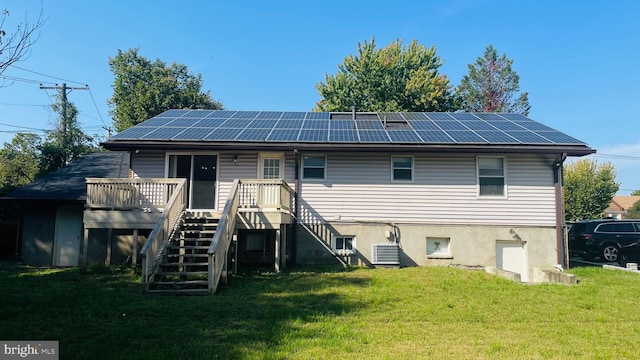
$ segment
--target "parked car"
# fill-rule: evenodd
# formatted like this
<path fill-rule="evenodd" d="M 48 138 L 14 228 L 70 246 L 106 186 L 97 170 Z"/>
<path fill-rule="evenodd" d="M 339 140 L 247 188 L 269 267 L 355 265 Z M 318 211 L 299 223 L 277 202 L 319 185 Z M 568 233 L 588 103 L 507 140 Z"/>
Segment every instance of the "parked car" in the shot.
<path fill-rule="evenodd" d="M 619 264 L 623 267 L 627 267 L 627 263 L 640 263 L 640 241 L 638 241 L 625 245 L 621 245 L 620 247 L 618 259 Z"/>
<path fill-rule="evenodd" d="M 640 241 L 640 220 L 631 220 L 601 219 L 599 220 L 592 220 L 582 221 L 574 223 L 568 233 L 568 239 L 569 253 L 572 255 L 577 255 L 590 260 L 598 258 L 602 261 L 611 262 L 617 262 L 620 248 L 631 244 Z"/>

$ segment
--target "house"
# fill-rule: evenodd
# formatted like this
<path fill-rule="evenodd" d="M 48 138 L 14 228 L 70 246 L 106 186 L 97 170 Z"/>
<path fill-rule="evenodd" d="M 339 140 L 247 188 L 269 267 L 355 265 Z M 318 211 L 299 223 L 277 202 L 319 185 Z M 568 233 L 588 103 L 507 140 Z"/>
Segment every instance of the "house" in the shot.
<path fill-rule="evenodd" d="M 87 180 L 89 194 L 85 216 L 85 243 L 92 232 L 112 225 L 117 218 L 121 228 L 128 227 L 122 213 L 131 214 L 131 207 L 139 207 L 137 213 L 160 217 L 140 252 L 145 289 L 161 291 L 179 283 L 184 287 L 208 282 L 208 292 L 215 291 L 218 282 L 231 267 L 268 264 L 277 271 L 288 264 L 344 263 L 372 266 L 438 266 L 451 264 L 493 266 L 520 274 L 522 281 L 530 281 L 533 268 L 548 268 L 565 263 L 564 223 L 561 185 L 562 165 L 567 156 L 583 156 L 596 152 L 585 143 L 521 115 L 492 113 L 366 113 L 182 110 L 170 110 L 110 138 L 102 144 L 107 149 L 131 153 L 131 179 Z M 201 275 L 192 278 L 183 273 L 190 268 Z"/>
<path fill-rule="evenodd" d="M 86 200 L 86 177 L 104 177 L 109 178 L 128 177 L 129 165 L 129 152 L 99 152 L 84 156 L 77 161 L 42 178 L 9 193 L 1 199 L 5 205 L 9 204 L 20 213 L 20 224 L 18 234 L 18 256 L 24 264 L 36 266 L 78 266 L 80 262 L 80 249 L 83 225 L 82 219 Z M 92 259 L 87 259 L 88 263 L 104 263 L 103 254 L 92 254 Z M 128 256 L 126 246 L 122 246 L 124 251 L 119 252 L 122 259 Z M 131 235 L 121 234 L 125 239 Z M 97 249 L 97 244 L 92 244 Z"/>
<path fill-rule="evenodd" d="M 620 219 L 626 218 L 627 212 L 633 205 L 640 201 L 640 196 L 614 196 L 608 207 L 604 210 L 605 217 L 610 217 Z"/>

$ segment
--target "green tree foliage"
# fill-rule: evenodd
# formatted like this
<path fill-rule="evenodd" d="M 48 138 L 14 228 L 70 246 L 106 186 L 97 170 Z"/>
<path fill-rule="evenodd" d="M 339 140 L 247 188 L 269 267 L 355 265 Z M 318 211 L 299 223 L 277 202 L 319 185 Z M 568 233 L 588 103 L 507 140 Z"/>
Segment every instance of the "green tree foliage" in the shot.
<path fill-rule="evenodd" d="M 519 93 L 519 76 L 512 68 L 513 60 L 508 59 L 505 54 L 499 56 L 496 49 L 490 44 L 485 50 L 484 55 L 476 60 L 475 64 L 468 64 L 469 73 L 463 77 L 460 84 L 456 90 L 456 100 L 459 104 L 460 109 L 464 111 L 483 112 L 513 112 L 528 115 L 530 108 L 528 101 L 528 92 Z"/>
<path fill-rule="evenodd" d="M 568 165 L 564 169 L 564 185 L 565 207 L 566 221 L 573 221 L 600 218 L 603 212 L 607 207 L 615 194 L 619 189 L 619 184 L 615 182 L 616 172 L 615 167 L 610 163 L 604 163 L 600 165 L 594 160 L 583 159 Z"/>
<path fill-rule="evenodd" d="M 438 71 L 443 62 L 436 54 L 435 47 L 427 48 L 414 40 L 406 48 L 401 40 L 396 40 L 384 48 L 377 48 L 373 37 L 370 42 L 358 43 L 358 54 L 346 57 L 338 67 L 338 72 L 334 75 L 325 74 L 325 83 L 317 83 L 316 87 L 322 99 L 316 104 L 315 111 L 350 111 L 354 105 L 361 111 L 452 111 L 453 101 L 452 88 L 447 77 Z"/>
<path fill-rule="evenodd" d="M 10 143 L 5 142 L 3 147 L 0 151 L 0 194 L 4 194 L 16 188 L 32 182 L 37 177 L 41 143 L 41 139 L 38 135 L 29 133 L 19 133 L 14 136 Z"/>
<path fill-rule="evenodd" d="M 52 105 L 53 110 L 60 115 L 60 121 L 55 129 L 49 132 L 45 140 L 40 149 L 38 177 L 42 176 L 52 171 L 59 169 L 76 160 L 83 155 L 96 151 L 97 149 L 92 138 L 83 132 L 77 121 L 78 110 L 73 103 L 69 102 L 64 103 L 59 94 L 57 102 Z"/>
<path fill-rule="evenodd" d="M 114 125 L 117 131 L 122 131 L 141 122 L 172 108 L 195 108 L 222 109 L 222 104 L 212 99 L 209 92 L 201 93 L 202 83 L 202 78 L 200 74 L 196 75 L 191 74 L 185 65 L 173 63 L 169 66 L 158 59 L 151 61 L 145 57 L 138 54 L 139 47 L 125 51 L 118 50 L 117 56 L 109 59 L 110 70 L 115 76 L 113 87 L 113 96 L 109 101 L 111 108 L 110 113 L 113 117 Z"/>
<path fill-rule="evenodd" d="M 640 189 L 638 189 L 634 191 L 631 193 L 631 196 L 640 196 Z"/>

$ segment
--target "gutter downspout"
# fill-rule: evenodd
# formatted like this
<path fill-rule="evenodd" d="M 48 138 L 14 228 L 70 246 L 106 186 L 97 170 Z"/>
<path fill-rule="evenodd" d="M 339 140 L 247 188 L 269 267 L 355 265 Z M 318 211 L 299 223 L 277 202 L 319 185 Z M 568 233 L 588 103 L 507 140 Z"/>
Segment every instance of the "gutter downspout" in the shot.
<path fill-rule="evenodd" d="M 564 207 L 563 186 L 563 164 L 567 157 L 567 153 L 563 153 L 562 155 L 556 158 L 552 165 L 554 181 L 556 212 L 556 241 L 557 263 L 563 266 L 565 269 L 569 267 L 568 250 L 567 252 L 568 246 L 565 234 L 566 234 L 565 213 Z"/>

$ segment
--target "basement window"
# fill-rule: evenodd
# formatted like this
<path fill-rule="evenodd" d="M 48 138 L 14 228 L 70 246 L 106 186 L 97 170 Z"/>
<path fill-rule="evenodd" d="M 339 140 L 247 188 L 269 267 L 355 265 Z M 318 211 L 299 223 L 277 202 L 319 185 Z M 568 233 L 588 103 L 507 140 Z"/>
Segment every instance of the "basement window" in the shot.
<path fill-rule="evenodd" d="M 342 256 L 351 255 L 355 253 L 355 236 L 340 236 L 334 238 L 333 245 L 333 249 L 335 253 Z"/>
<path fill-rule="evenodd" d="M 440 237 L 426 237 L 427 247 L 427 254 L 426 254 L 428 258 L 452 259 L 453 258 L 450 252 L 450 238 Z"/>

